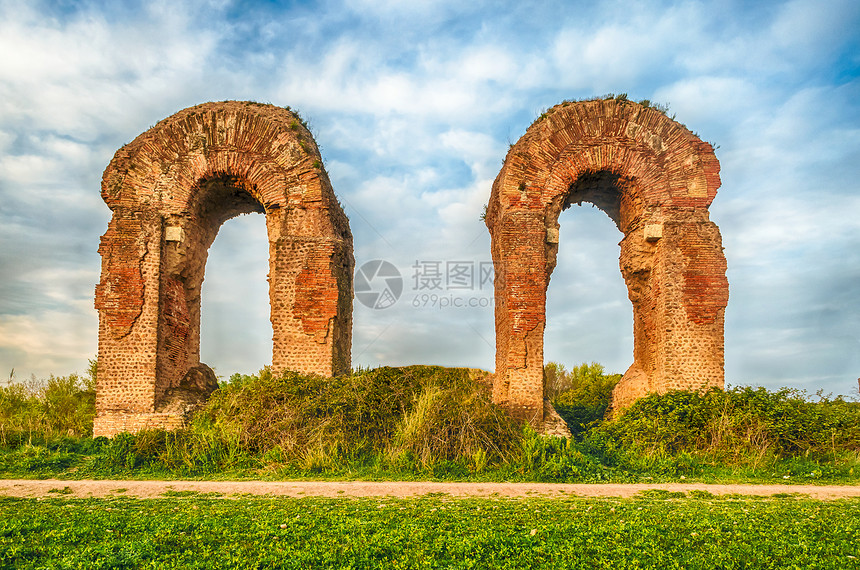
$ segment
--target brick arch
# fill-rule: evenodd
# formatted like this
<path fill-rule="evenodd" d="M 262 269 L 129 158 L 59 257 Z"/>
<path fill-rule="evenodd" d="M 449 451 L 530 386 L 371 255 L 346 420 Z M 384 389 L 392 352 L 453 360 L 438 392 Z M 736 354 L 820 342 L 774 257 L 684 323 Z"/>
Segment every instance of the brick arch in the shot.
<path fill-rule="evenodd" d="M 95 436 L 152 427 L 175 427 L 182 424 L 185 412 L 206 398 L 215 378 L 210 369 L 199 361 L 200 327 L 200 293 L 209 248 L 223 222 L 242 213 L 264 213 L 269 241 L 269 286 L 273 332 L 272 368 L 332 375 L 350 370 L 353 256 L 350 226 L 334 194 L 315 141 L 298 116 L 286 108 L 243 102 L 204 103 L 184 110 L 158 123 L 117 152 L 103 174 L 102 196 L 114 215 L 101 241 L 102 273 L 94 301 L 99 312 L 99 366 Z"/>
<path fill-rule="evenodd" d="M 719 165 L 711 146 L 660 112 L 629 101 L 610 99 L 556 105 L 539 118 L 510 150 L 493 187 L 486 218 L 492 241 L 492 255 L 496 270 L 496 370 L 493 399 L 540 427 L 549 417 L 543 398 L 543 343 L 547 286 L 556 262 L 560 211 L 574 203 L 591 202 L 607 212 L 623 234 L 619 264 L 634 311 L 634 360 L 613 393 L 613 410 L 622 408 L 650 392 L 724 385 L 723 344 L 724 311 L 728 300 L 725 259 L 717 226 L 709 220 L 708 209 L 720 184 Z"/>

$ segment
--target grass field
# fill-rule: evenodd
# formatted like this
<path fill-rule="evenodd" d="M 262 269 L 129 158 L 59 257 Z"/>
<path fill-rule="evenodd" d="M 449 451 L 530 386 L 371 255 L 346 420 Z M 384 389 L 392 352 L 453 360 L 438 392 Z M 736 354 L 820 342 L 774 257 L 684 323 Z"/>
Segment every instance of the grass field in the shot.
<path fill-rule="evenodd" d="M 456 499 L 441 495 L 412 499 L 358 499 L 218 497 L 176 491 L 161 499 L 141 500 L 121 497 L 106 499 L 66 499 L 59 487 L 54 498 L 41 500 L 0 498 L 0 568 L 738 568 L 860 568 L 860 499 L 823 502 L 792 496 L 761 498 L 717 498 L 703 493 L 682 497 L 657 490 L 635 499 Z"/>

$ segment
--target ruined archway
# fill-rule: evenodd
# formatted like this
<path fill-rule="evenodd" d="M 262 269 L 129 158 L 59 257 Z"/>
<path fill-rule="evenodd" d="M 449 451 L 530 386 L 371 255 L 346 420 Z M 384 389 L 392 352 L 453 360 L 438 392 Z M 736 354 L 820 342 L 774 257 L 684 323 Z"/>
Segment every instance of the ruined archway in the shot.
<path fill-rule="evenodd" d="M 544 421 L 543 380 L 543 345 L 546 293 L 558 249 L 558 215 L 572 203 L 591 202 L 608 214 L 622 233 L 620 266 L 634 311 L 634 361 L 613 393 L 613 408 L 620 409 L 649 392 L 724 386 L 723 327 L 728 290 L 719 229 L 708 218 L 708 208 L 719 186 L 719 164 L 710 145 L 657 110 L 625 100 L 611 99 L 559 104 L 542 115 L 510 150 L 493 187 L 486 218 L 492 239 L 492 255 L 496 270 L 496 370 L 493 399 L 539 427 Z"/>
<path fill-rule="evenodd" d="M 114 214 L 99 247 L 102 258 L 102 276 L 96 291 L 96 307 L 99 311 L 99 366 L 94 436 L 153 427 L 173 428 L 183 424 L 185 411 L 209 395 L 214 379 L 210 369 L 199 362 L 200 328 L 200 295 L 208 249 L 224 221 L 243 213 L 265 213 L 269 245 L 269 287 L 273 333 L 272 368 L 331 375 L 350 370 L 353 253 L 348 221 L 335 197 L 316 144 L 300 118 L 288 109 L 247 102 L 226 102 L 197 105 L 169 117 L 118 151 L 104 173 L 101 194 Z"/>

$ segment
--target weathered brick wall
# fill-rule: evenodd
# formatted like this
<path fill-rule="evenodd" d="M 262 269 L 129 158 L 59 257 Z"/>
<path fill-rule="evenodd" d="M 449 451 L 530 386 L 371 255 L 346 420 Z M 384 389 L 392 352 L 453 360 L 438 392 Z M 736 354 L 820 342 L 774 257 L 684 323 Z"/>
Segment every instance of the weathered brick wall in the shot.
<path fill-rule="evenodd" d="M 492 253 L 496 271 L 496 328 L 497 348 L 494 399 L 539 427 L 544 423 L 543 386 L 543 341 L 547 285 L 556 261 L 560 212 L 573 203 L 591 202 L 606 212 L 624 234 L 619 262 L 634 312 L 634 361 L 613 394 L 613 408 L 620 409 L 649 392 L 723 385 L 723 319 L 728 297 L 725 260 L 717 227 L 709 221 L 707 210 L 720 184 L 719 164 L 710 145 L 699 140 L 689 130 L 656 111 L 631 102 L 611 99 L 558 105 L 545 113 L 508 152 L 505 163 L 493 186 L 486 219 L 492 238 Z"/>
<path fill-rule="evenodd" d="M 273 368 L 331 375 L 346 372 L 350 367 L 353 255 L 348 221 L 336 199 L 312 135 L 290 110 L 256 103 L 226 102 L 198 105 L 169 117 L 118 151 L 103 175 L 102 195 L 114 215 L 101 241 L 102 273 L 95 300 L 100 317 L 96 436 L 151 427 L 176 428 L 183 420 L 177 398 L 199 401 L 192 391 L 211 389 L 189 380 L 189 371 L 199 366 L 201 290 L 208 250 L 223 222 L 242 213 L 265 213 L 269 239 L 271 320 L 273 328 Z"/>

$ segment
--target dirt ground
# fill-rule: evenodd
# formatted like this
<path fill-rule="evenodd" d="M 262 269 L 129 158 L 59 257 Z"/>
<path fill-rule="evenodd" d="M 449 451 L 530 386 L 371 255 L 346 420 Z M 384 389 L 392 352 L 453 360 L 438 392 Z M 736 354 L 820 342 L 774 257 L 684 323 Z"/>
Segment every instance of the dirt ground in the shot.
<path fill-rule="evenodd" d="M 0 480 L 0 496 L 23 497 L 111 497 L 124 496 L 144 498 L 155 498 L 178 492 L 212 493 L 225 498 L 247 495 L 263 495 L 293 497 L 416 497 L 429 494 L 445 494 L 455 497 L 622 497 L 631 497 L 647 489 L 689 492 L 693 490 L 707 491 L 715 495 L 746 495 L 769 496 L 783 493 L 804 495 L 815 499 L 830 500 L 860 496 L 860 486 L 772 485 L 737 485 L 684 483 L 654 484 L 590 484 L 435 482 L 296 481 L 282 482 L 254 481 L 146 481 L 112 480 L 13 480 Z"/>

